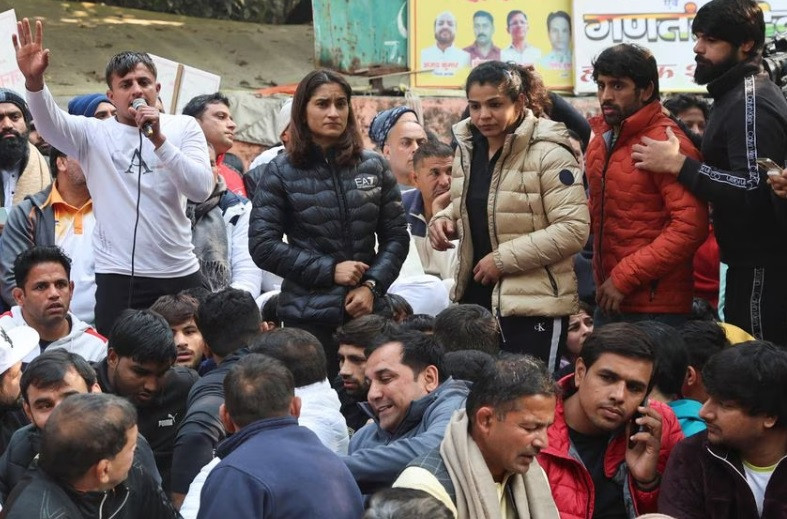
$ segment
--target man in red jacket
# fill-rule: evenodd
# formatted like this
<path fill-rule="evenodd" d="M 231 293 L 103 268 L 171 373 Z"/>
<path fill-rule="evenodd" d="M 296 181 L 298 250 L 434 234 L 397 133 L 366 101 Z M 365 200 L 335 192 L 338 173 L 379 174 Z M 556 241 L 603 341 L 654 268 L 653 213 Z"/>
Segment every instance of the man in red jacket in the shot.
<path fill-rule="evenodd" d="M 692 263 L 694 253 L 706 238 L 708 230 L 707 206 L 697 199 L 673 177 L 636 169 L 631 157 L 631 147 L 646 137 L 663 140 L 670 130 L 679 138 L 682 153 L 699 158 L 699 153 L 679 127 L 665 114 L 659 99 L 659 82 L 656 60 L 648 50 L 631 44 L 620 44 L 604 50 L 594 61 L 593 77 L 597 84 L 602 115 L 590 120 L 594 135 L 586 153 L 594 242 L 594 273 L 597 288 L 596 297 L 598 305 L 595 320 L 598 325 L 613 321 L 658 320 L 676 326 L 686 319 L 691 310 L 693 294 Z"/>
<path fill-rule="evenodd" d="M 539 454 L 538 461 L 548 477 L 554 500 L 563 519 L 624 518 L 656 511 L 662 472 L 672 449 L 683 437 L 678 421 L 669 407 L 656 401 L 646 400 L 651 388 L 654 364 L 654 344 L 640 328 L 629 323 L 614 323 L 594 331 L 587 339 L 577 360 L 575 373 L 562 379 L 563 398 L 557 402 L 555 421 L 548 430 L 548 447 Z"/>

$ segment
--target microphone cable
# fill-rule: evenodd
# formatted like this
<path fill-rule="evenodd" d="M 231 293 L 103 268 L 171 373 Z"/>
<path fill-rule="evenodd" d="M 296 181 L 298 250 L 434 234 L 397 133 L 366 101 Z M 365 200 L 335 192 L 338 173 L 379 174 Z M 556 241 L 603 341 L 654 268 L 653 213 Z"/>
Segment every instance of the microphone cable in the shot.
<path fill-rule="evenodd" d="M 138 226 L 140 215 L 141 183 L 142 167 L 143 162 L 142 153 L 143 138 L 142 129 L 139 129 L 139 154 L 137 188 L 136 210 L 135 221 L 132 240 L 131 263 L 131 277 L 130 281 L 127 308 L 131 308 L 131 304 L 134 290 L 135 266 L 135 256 L 137 233 Z"/>

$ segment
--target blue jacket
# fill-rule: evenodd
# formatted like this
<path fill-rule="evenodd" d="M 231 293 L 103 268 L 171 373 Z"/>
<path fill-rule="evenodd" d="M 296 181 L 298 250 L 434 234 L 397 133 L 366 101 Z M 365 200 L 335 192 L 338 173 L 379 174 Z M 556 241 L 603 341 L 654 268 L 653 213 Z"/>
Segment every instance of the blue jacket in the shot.
<path fill-rule="evenodd" d="M 687 399 L 679 399 L 668 404 L 678 418 L 680 425 L 685 437 L 688 437 L 706 430 L 706 424 L 699 416 L 699 412 L 703 404 L 695 400 Z"/>
<path fill-rule="evenodd" d="M 202 490 L 198 519 L 315 519 L 320 518 L 343 519 L 359 519 L 363 514 L 362 497 L 350 473 L 337 456 L 322 444 L 313 432 L 299 425 L 296 419 L 290 416 L 260 420 L 248 425 L 221 443 L 216 453 L 222 460 L 210 473 Z"/>
<path fill-rule="evenodd" d="M 349 455 L 343 458 L 363 493 L 370 494 L 383 487 L 391 486 L 402 470 L 417 457 L 439 447 L 450 419 L 455 411 L 464 407 L 469 390 L 469 386 L 467 382 L 449 378 L 431 393 L 411 403 L 410 407 L 402 422 L 393 433 L 383 430 L 367 403 L 361 404 L 366 411 L 375 421 L 363 427 L 353 435 L 350 442 Z"/>

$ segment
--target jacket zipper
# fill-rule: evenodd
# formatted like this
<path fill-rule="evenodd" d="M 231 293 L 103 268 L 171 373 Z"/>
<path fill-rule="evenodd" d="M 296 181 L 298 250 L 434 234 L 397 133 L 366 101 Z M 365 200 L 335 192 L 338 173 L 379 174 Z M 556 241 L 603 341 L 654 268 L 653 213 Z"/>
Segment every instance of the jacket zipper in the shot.
<path fill-rule="evenodd" d="M 495 170 L 499 171 L 497 182 L 494 189 L 494 197 L 492 207 L 492 235 L 498 248 L 499 248 L 499 238 L 497 233 L 496 216 L 496 210 L 503 167 L 504 163 L 509 157 L 513 143 L 516 138 L 515 134 L 510 134 L 505 140 L 498 160 L 492 173 L 494 175 Z M 501 288 L 502 282 L 501 278 L 497 283 L 497 313 L 500 317 L 500 309 L 502 302 L 502 292 Z M 491 178 L 490 180 L 490 194 L 491 192 Z M 504 337 L 502 342 L 505 342 Z"/>
<path fill-rule="evenodd" d="M 744 475 L 741 474 L 735 466 L 726 459 L 714 453 L 711 449 L 706 446 L 706 449 L 712 456 L 725 463 L 730 467 L 737 476 L 742 478 L 744 482 L 746 487 L 750 490 L 750 495 L 755 503 L 755 510 L 756 508 L 756 500 L 752 491 Z"/>
<path fill-rule="evenodd" d="M 334 187 L 339 195 L 338 198 L 343 219 L 342 225 L 343 233 L 344 245 L 348 254 L 345 260 L 352 260 L 354 256 L 351 244 L 351 240 L 349 234 L 349 225 L 350 220 L 347 200 L 343 185 L 337 171 L 326 157 L 325 162 L 329 169 L 334 183 Z M 345 287 L 345 293 L 349 292 L 349 287 Z"/>
<path fill-rule="evenodd" d="M 602 283 L 606 280 L 603 268 L 603 239 L 605 219 L 606 178 L 607 171 L 611 156 L 620 137 L 620 131 L 617 136 L 613 135 L 613 139 L 607 152 L 604 167 L 602 171 L 601 182 L 602 187 L 601 198 L 601 213 L 599 227 L 598 246 L 597 251 L 594 251 L 594 257 L 597 263 L 597 269 L 599 277 Z M 622 131 L 622 123 L 621 125 L 621 133 Z"/>
<path fill-rule="evenodd" d="M 543 267 L 545 269 L 549 279 L 553 292 L 554 296 L 557 297 L 558 295 L 558 288 L 557 283 L 548 265 Z"/>
<path fill-rule="evenodd" d="M 460 196 L 459 212 L 460 214 L 459 222 L 454 223 L 457 227 L 464 222 L 466 214 L 466 199 L 471 171 L 465 167 L 465 156 L 466 148 L 457 140 L 457 141 L 460 152 L 459 156 L 460 160 L 460 165 L 465 177 L 462 186 L 462 192 Z M 462 255 L 461 250 L 456 256 L 458 262 L 456 272 L 461 274 L 462 270 Z M 462 290 L 466 292 L 467 284 L 466 283 Z M 462 244 L 460 243 L 459 247 L 462 248 Z"/>

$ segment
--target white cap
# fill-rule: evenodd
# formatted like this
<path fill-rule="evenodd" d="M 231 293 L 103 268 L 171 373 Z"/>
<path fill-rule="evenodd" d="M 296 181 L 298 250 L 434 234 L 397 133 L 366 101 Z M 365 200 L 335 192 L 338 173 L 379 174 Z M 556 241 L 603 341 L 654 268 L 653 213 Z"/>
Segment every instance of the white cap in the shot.
<path fill-rule="evenodd" d="M 282 106 L 276 119 L 276 137 L 280 138 L 282 134 L 289 125 L 291 121 L 292 98 L 289 98 Z"/>
<path fill-rule="evenodd" d="M 8 330 L 0 327 L 0 373 L 3 373 L 22 360 L 39 346 L 39 334 L 32 328 L 25 325 L 21 325 Z"/>

